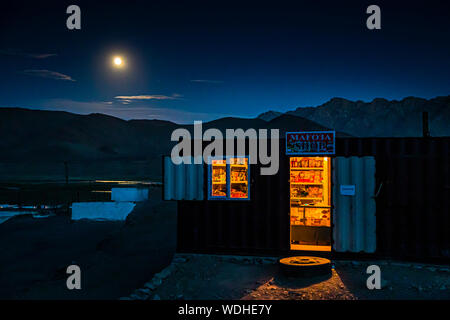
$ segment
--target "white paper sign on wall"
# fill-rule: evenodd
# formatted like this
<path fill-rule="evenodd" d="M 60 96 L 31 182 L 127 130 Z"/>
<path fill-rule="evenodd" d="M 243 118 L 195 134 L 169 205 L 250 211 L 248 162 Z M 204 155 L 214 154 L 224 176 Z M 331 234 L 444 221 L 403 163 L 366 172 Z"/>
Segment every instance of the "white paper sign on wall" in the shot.
<path fill-rule="evenodd" d="M 354 185 L 340 185 L 340 191 L 341 195 L 348 196 L 354 196 L 356 192 L 356 186 Z"/>

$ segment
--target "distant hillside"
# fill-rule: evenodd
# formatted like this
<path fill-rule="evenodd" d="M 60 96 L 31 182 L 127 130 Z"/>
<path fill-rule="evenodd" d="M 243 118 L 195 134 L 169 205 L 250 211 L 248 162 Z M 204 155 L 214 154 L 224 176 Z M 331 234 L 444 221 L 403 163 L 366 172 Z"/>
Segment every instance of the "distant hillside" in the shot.
<path fill-rule="evenodd" d="M 333 128 L 338 131 L 346 132 L 352 136 L 369 137 L 385 137 L 389 136 L 398 137 L 413 137 L 422 135 L 422 112 L 426 110 L 429 114 L 430 131 L 432 136 L 450 136 L 450 96 L 443 96 L 428 100 L 426 99 L 411 97 L 405 98 L 400 101 L 394 100 L 390 101 L 382 98 L 377 98 L 370 102 L 356 101 L 352 101 L 341 98 L 334 98 L 327 102 L 317 107 L 300 107 L 293 111 L 286 112 L 286 114 L 302 117 L 310 120 L 329 128 Z M 262 114 L 257 118 L 267 120 L 272 120 L 278 113 L 269 111 Z"/>
<path fill-rule="evenodd" d="M 3 151 L 0 156 L 0 160 L 15 160 L 19 161 L 28 159 L 39 160 L 75 160 L 121 158 L 132 158 L 141 157 L 147 154 L 163 153 L 167 149 L 161 142 L 161 137 L 170 136 L 170 132 L 178 126 L 174 123 L 156 120 L 134 121 L 127 121 L 117 118 L 101 114 L 78 115 L 65 112 L 32 110 L 12 108 L 0 108 L 0 147 Z"/>
<path fill-rule="evenodd" d="M 0 148 L 4 151 L 0 155 L 0 161 L 5 160 L 21 161 L 25 159 L 36 160 L 56 160 L 60 161 L 69 160 L 122 159 L 143 159 L 170 152 L 171 147 L 170 138 L 173 130 L 182 127 L 192 131 L 193 125 L 179 125 L 168 121 L 154 120 L 125 120 L 101 114 L 79 115 L 66 112 L 33 110 L 17 108 L 0 108 Z M 257 118 L 253 119 L 227 117 L 204 123 L 203 130 L 210 128 L 217 128 L 223 132 L 227 129 L 240 128 L 244 129 L 253 128 L 257 129 L 266 128 L 274 129 L 279 128 L 282 135 L 285 131 L 306 130 L 326 130 L 327 128 L 312 121 L 297 116 L 283 115 L 268 122 Z"/>
<path fill-rule="evenodd" d="M 168 121 L 154 120 L 125 120 L 101 114 L 79 115 L 66 112 L 33 110 L 17 108 L 0 108 L 0 156 L 0 180 L 11 179 L 20 175 L 23 179 L 30 179 L 34 177 L 64 177 L 64 161 L 68 161 L 70 174 L 79 178 L 124 178 L 160 177 L 161 169 L 161 156 L 169 154 L 174 143 L 170 141 L 171 133 L 177 128 L 184 127 L 192 132 L 193 125 L 179 125 Z M 209 128 L 217 128 L 223 132 L 227 129 L 248 128 L 260 129 L 265 128 L 272 129 L 279 128 L 281 137 L 287 131 L 312 130 L 327 130 L 327 128 L 312 121 L 294 115 L 282 115 L 270 121 L 266 121 L 256 118 L 252 119 L 227 117 L 215 120 L 203 124 L 203 131 Z"/>
<path fill-rule="evenodd" d="M 286 132 L 299 131 L 325 131 L 331 129 L 310 120 L 300 117 L 288 114 L 284 114 L 268 122 L 266 127 L 272 129 L 280 129 L 280 134 L 283 138 Z M 336 131 L 337 137 L 346 137 L 350 135 L 341 131 Z"/>
<path fill-rule="evenodd" d="M 274 111 L 268 111 L 259 115 L 258 118 L 266 121 L 270 121 L 282 115 L 283 114 L 282 112 Z"/>

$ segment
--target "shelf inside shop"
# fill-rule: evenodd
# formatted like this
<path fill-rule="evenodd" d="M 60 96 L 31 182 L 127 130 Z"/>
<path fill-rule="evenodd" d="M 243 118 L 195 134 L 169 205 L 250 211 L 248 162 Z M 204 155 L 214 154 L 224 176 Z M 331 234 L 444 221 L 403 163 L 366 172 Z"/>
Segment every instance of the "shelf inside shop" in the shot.
<path fill-rule="evenodd" d="M 296 185 L 316 185 L 320 186 L 324 184 L 322 183 L 315 183 L 299 182 L 291 182 L 291 184 Z"/>

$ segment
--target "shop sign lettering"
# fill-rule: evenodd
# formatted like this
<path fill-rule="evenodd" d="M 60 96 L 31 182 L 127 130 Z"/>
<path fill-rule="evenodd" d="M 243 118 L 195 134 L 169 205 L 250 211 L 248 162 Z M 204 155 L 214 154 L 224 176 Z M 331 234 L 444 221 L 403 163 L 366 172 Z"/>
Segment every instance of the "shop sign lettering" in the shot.
<path fill-rule="evenodd" d="M 319 155 L 326 154 L 330 155 L 335 153 L 335 131 L 307 131 L 303 132 L 286 132 L 286 155 Z"/>

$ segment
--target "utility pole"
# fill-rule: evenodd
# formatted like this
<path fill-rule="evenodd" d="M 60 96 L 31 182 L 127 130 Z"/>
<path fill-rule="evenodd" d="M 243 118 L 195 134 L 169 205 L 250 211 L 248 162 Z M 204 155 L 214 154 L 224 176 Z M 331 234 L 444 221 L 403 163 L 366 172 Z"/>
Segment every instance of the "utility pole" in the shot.
<path fill-rule="evenodd" d="M 65 173 L 65 177 L 66 185 L 68 185 L 69 181 L 69 172 L 68 161 L 64 161 Z"/>
<path fill-rule="evenodd" d="M 428 116 L 428 112 L 424 111 L 423 113 L 422 111 L 422 121 L 423 137 L 426 138 L 430 137 L 429 124 Z"/>

